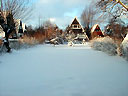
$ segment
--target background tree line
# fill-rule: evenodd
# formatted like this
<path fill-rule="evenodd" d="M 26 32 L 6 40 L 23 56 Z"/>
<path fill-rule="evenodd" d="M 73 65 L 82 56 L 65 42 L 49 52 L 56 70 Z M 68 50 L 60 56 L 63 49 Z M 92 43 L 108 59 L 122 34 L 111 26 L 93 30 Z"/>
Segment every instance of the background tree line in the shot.
<path fill-rule="evenodd" d="M 90 38 L 90 31 L 93 25 L 99 23 L 97 24 L 103 25 L 101 24 L 106 24 L 104 28 L 105 32 L 104 32 L 105 34 L 117 39 L 124 40 L 122 39 L 126 36 L 127 32 L 127 23 L 125 23 L 125 22 L 128 17 L 128 13 L 127 0 L 97 0 L 99 1 L 95 1 L 91 2 L 92 3 L 87 6 L 86 6 L 81 15 L 81 19 L 82 23 L 85 28 L 87 34 Z M 111 30 L 112 31 L 108 34 L 107 32 L 107 28 L 110 28 Z"/>

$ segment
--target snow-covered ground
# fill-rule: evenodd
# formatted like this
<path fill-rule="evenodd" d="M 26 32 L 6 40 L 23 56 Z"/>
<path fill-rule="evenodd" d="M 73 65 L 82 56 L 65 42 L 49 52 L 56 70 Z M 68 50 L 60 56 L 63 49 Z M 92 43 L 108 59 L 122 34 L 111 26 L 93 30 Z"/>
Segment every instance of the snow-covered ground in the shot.
<path fill-rule="evenodd" d="M 58 46 L 48 45 L 39 45 L 39 46 L 32 48 L 28 49 L 24 49 L 17 51 L 13 51 L 13 53 L 0 56 L 0 96 L 128 96 L 128 62 L 121 58 L 117 56 L 109 56 L 106 54 L 102 52 L 92 50 L 88 45 L 83 46 L 79 46 L 69 47 L 65 45 Z"/>

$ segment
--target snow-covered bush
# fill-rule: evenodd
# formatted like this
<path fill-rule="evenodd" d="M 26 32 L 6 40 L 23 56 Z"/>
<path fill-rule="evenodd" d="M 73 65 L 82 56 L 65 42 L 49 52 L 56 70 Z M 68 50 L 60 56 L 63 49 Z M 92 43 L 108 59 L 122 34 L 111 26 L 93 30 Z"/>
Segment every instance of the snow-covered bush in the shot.
<path fill-rule="evenodd" d="M 23 43 L 25 43 L 29 45 L 34 45 L 39 44 L 39 41 L 34 37 L 27 37 L 27 36 L 23 38 L 24 39 L 20 41 Z"/>
<path fill-rule="evenodd" d="M 69 41 L 68 44 L 68 46 L 73 46 L 75 44 L 71 41 Z"/>
<path fill-rule="evenodd" d="M 44 35 L 40 34 L 36 34 L 32 37 L 33 36 L 25 36 L 21 39 L 9 39 L 9 45 L 11 49 L 19 50 L 20 49 L 29 48 L 34 46 L 38 44 L 42 44 L 44 41 L 45 40 Z M 0 41 L 0 53 L 6 53 L 7 49 L 5 46 L 3 48 L 2 41 L 1 39 Z"/>
<path fill-rule="evenodd" d="M 20 50 L 18 49 L 28 48 L 32 46 L 25 43 L 19 41 L 21 40 L 18 41 L 11 41 L 10 44 L 11 49 Z"/>
<path fill-rule="evenodd" d="M 29 48 L 35 45 L 39 44 L 39 40 L 38 42 L 34 37 L 24 37 L 23 39 L 13 40 L 10 41 L 10 46 L 11 48 L 16 50 L 25 48 Z"/>
<path fill-rule="evenodd" d="M 110 55 L 116 55 L 117 53 L 117 45 L 112 38 L 108 37 L 104 37 L 102 38 L 96 38 L 91 41 L 91 46 L 96 50 L 102 51 L 108 53 Z"/>
<path fill-rule="evenodd" d="M 123 57 L 128 60 L 128 34 L 123 41 L 121 45 L 122 53 Z"/>

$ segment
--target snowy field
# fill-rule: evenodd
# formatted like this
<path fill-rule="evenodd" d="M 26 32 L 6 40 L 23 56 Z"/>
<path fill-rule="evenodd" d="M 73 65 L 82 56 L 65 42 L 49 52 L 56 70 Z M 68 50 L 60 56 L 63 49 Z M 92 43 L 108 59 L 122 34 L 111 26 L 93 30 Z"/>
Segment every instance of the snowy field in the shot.
<path fill-rule="evenodd" d="M 128 62 L 127 62 L 123 59 L 117 56 L 109 56 L 103 52 L 95 51 L 89 47 L 87 46 L 89 45 L 81 46 L 69 47 L 65 45 L 61 46 L 45 45 L 39 45 L 39 46 L 32 48 L 28 49 L 24 49 L 17 51 L 13 51 L 13 53 L 0 56 L 0 96 L 128 96 Z"/>

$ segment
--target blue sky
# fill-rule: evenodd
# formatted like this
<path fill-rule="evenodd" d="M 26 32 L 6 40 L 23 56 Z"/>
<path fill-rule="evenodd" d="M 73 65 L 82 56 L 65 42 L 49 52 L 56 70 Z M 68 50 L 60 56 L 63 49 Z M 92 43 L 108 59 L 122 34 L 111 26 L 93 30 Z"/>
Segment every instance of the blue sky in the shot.
<path fill-rule="evenodd" d="M 80 16 L 84 8 L 89 4 L 97 0 L 31 0 L 29 1 L 33 2 L 33 14 L 31 18 L 26 22 L 24 22 L 28 25 L 32 25 L 34 27 L 39 26 L 39 19 L 40 17 L 40 21 L 43 25 L 43 22 L 50 19 L 50 20 L 56 24 L 61 28 L 64 29 L 71 23 L 75 16 L 77 16 L 80 21 Z M 101 24 L 100 25 L 103 30 L 104 28 L 104 27 L 107 23 L 106 22 Z M 125 19 L 124 21 L 126 21 Z"/>
<path fill-rule="evenodd" d="M 30 24 L 30 23 L 34 26 L 40 25 L 39 24 L 39 17 L 40 19 L 40 20 L 43 24 L 43 21 L 51 19 L 49 20 L 51 20 L 57 24 L 60 28 L 64 28 L 69 24 L 70 24 L 72 20 L 76 15 L 79 18 L 82 12 L 86 5 L 88 5 L 91 0 L 90 1 L 88 0 L 33 0 L 34 2 L 34 9 L 33 7 L 34 11 L 33 14 L 32 19 L 29 20 L 28 24 Z"/>

